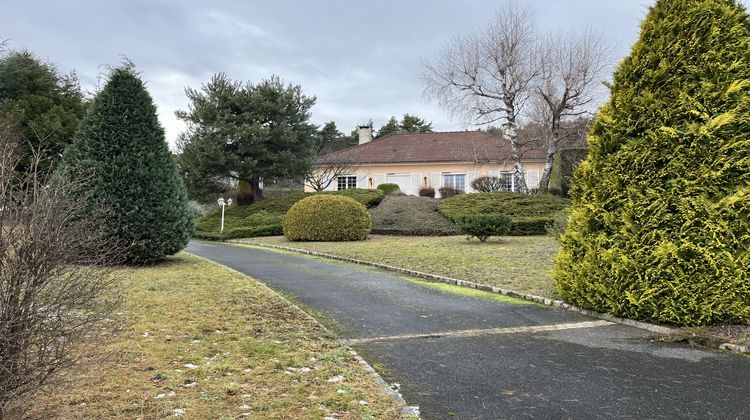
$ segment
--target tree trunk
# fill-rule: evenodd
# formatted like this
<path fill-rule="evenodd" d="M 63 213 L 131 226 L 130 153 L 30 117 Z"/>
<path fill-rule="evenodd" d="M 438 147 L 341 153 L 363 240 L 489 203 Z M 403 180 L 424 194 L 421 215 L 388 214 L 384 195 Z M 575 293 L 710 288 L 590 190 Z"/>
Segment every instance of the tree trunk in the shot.
<path fill-rule="evenodd" d="M 262 191 L 260 187 L 260 180 L 257 178 L 253 178 L 252 182 L 251 180 L 252 196 L 253 202 L 257 202 L 262 201 L 263 197 L 262 195 Z"/>
<path fill-rule="evenodd" d="M 517 192 L 528 193 L 528 188 L 526 184 L 524 167 L 520 147 L 518 140 L 516 127 L 517 123 L 514 117 L 510 117 L 504 126 L 505 134 L 510 140 L 512 152 L 512 157 L 515 169 L 514 174 L 516 190 Z"/>
<path fill-rule="evenodd" d="M 545 193 L 549 191 L 549 185 L 551 172 L 558 146 L 559 136 L 560 118 L 556 116 L 553 116 L 550 136 L 548 140 L 547 150 L 545 163 L 543 173 L 540 182 L 539 191 Z"/>

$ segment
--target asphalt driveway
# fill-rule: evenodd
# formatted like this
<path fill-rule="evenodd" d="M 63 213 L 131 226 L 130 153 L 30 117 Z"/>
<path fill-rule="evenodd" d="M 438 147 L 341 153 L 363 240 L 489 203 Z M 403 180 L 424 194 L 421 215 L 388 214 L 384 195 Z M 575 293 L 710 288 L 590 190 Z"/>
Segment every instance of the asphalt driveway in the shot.
<path fill-rule="evenodd" d="M 578 314 L 522 301 L 498 301 L 446 293 L 382 270 L 288 253 L 216 243 L 193 241 L 187 251 L 225 265 L 257 279 L 277 290 L 293 295 L 305 305 L 326 314 L 322 321 L 344 338 L 390 383 L 397 383 L 408 405 L 419 405 L 423 418 L 750 418 L 750 358 L 673 344 L 653 343 L 645 339 L 650 333 L 637 329 L 594 319 Z"/>

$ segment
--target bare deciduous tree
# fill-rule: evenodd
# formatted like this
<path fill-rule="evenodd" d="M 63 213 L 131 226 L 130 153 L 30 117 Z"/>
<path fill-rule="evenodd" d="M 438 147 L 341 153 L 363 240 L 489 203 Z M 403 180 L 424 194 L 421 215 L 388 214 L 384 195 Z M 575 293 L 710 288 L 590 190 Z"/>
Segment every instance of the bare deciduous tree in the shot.
<path fill-rule="evenodd" d="M 442 51 L 434 61 L 425 63 L 426 71 L 423 78 L 425 85 L 424 93 L 427 98 L 436 100 L 442 107 L 453 115 L 478 125 L 500 123 L 504 135 L 510 141 L 515 169 L 515 183 L 520 192 L 527 192 L 522 156 L 522 149 L 518 141 L 518 121 L 525 104 L 533 92 L 535 82 L 539 75 L 534 19 L 529 9 L 515 3 L 510 3 L 500 11 L 486 28 L 479 33 L 456 37 L 443 46 Z"/>
<path fill-rule="evenodd" d="M 581 116 L 591 111 L 586 107 L 595 100 L 601 91 L 598 87 L 604 72 L 608 68 L 611 55 L 611 50 L 601 35 L 588 31 L 549 35 L 542 41 L 539 57 L 540 78 L 536 90 L 539 97 L 540 115 L 548 127 L 545 164 L 540 183 L 540 191 L 547 191 L 553 162 L 561 140 L 561 124 L 567 118 Z"/>
<path fill-rule="evenodd" d="M 119 252 L 110 248 L 104 233 L 97 230 L 91 218 L 80 217 L 85 203 L 69 199 L 70 190 L 80 188 L 84 182 L 53 180 L 44 173 L 38 173 L 39 153 L 35 154 L 29 172 L 20 176 L 16 169 L 21 156 L 20 137 L 8 123 L 0 121 L 0 260 L 0 418 L 17 416 L 22 406 L 19 397 L 34 391 L 60 369 L 70 366 L 75 354 L 72 350 L 102 325 L 117 299 L 111 288 L 114 278 L 108 264 L 119 262 Z"/>
<path fill-rule="evenodd" d="M 315 192 L 325 191 L 339 176 L 352 174 L 359 168 L 359 164 L 355 163 L 344 154 L 334 152 L 334 146 L 329 142 L 318 140 L 313 148 L 314 163 L 306 175 L 304 180 L 305 184 L 311 187 Z"/>

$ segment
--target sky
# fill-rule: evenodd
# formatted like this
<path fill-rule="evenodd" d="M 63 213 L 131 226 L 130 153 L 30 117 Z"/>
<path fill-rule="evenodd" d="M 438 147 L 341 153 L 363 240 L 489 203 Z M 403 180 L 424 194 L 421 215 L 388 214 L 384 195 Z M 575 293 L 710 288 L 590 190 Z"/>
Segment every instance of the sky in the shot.
<path fill-rule="evenodd" d="M 119 64 L 125 56 L 136 65 L 157 105 L 160 119 L 171 145 L 185 126 L 174 115 L 175 110 L 188 108 L 184 87 L 198 88 L 215 73 L 224 72 L 233 79 L 255 83 L 277 74 L 286 82 L 301 85 L 305 94 L 318 97 L 310 119 L 317 124 L 334 120 L 341 131 L 348 133 L 358 125 L 372 119 L 377 130 L 391 115 L 416 114 L 432 122 L 435 131 L 461 130 L 468 128 L 422 96 L 423 63 L 438 54 L 442 43 L 454 35 L 475 31 L 484 26 L 505 0 L 425 0 L 368 2 L 352 0 L 197 1 L 133 0 L 110 1 L 82 0 L 2 0 L 0 16 L 0 39 L 8 39 L 10 48 L 27 48 L 65 73 L 75 70 L 85 91 L 94 93 L 101 84 L 108 67 Z M 654 0 L 526 0 L 535 13 L 539 28 L 553 32 L 585 29 L 601 32 L 612 45 L 616 61 L 626 55 L 638 36 L 638 26 Z"/>

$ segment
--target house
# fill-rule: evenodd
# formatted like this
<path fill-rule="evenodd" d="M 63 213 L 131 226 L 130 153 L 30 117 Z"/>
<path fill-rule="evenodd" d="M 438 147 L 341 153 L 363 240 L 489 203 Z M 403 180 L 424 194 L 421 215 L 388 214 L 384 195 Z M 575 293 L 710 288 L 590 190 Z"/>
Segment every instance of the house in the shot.
<path fill-rule="evenodd" d="M 324 190 L 331 191 L 355 188 L 374 188 L 383 183 L 397 183 L 403 193 L 416 196 L 422 187 L 434 187 L 438 196 L 440 187 L 451 187 L 467 192 L 474 192 L 470 183 L 479 176 L 488 175 L 503 178 L 508 191 L 516 191 L 513 173 L 514 167 L 509 140 L 499 135 L 482 131 L 470 131 L 392 134 L 372 140 L 372 126 L 361 126 L 358 131 L 359 145 L 321 156 L 316 165 L 316 172 L 322 176 L 336 177 Z M 543 148 L 527 146 L 523 150 L 523 161 L 528 189 L 538 188 L 546 152 Z M 335 165 L 346 168 L 342 171 L 325 170 Z M 308 184 L 305 191 L 313 191 Z"/>

